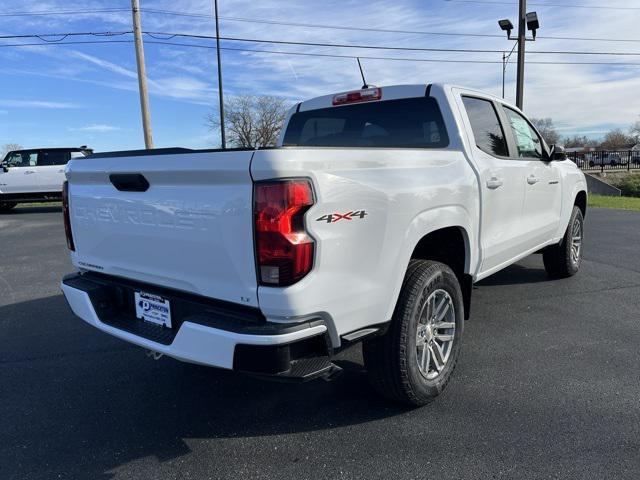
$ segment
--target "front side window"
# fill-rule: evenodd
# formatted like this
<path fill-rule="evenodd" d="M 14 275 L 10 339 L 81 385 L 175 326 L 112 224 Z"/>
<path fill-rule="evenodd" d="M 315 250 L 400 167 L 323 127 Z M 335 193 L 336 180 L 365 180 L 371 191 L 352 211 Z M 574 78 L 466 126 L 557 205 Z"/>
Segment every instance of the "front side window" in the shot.
<path fill-rule="evenodd" d="M 494 156 L 507 157 L 509 154 L 503 130 L 496 111 L 491 101 L 486 100 L 473 97 L 463 97 L 463 101 L 471 126 L 477 147 L 484 152 Z"/>
<path fill-rule="evenodd" d="M 370 102 L 298 112 L 292 115 L 286 130 L 283 142 L 283 146 L 355 147 L 382 148 L 444 148 L 450 143 L 441 113 L 436 100 L 431 97 L 421 97 L 393 100 Z"/>
<path fill-rule="evenodd" d="M 525 118 L 514 110 L 505 107 L 505 111 L 509 119 L 514 138 L 516 143 L 519 158 L 530 158 L 541 159 L 543 156 L 543 149 L 541 139 Z"/>
<path fill-rule="evenodd" d="M 3 163 L 8 167 L 30 167 L 37 166 L 37 152 L 15 152 L 8 155 L 8 156 Z"/>

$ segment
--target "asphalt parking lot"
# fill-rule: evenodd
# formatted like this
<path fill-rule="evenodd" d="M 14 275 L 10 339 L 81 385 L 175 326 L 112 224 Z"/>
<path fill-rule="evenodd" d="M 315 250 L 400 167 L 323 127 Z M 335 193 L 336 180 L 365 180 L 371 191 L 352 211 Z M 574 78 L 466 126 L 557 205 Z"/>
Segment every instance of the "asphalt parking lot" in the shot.
<path fill-rule="evenodd" d="M 224 478 L 324 479 L 331 478 L 639 478 L 640 468 L 640 213 L 594 209 L 587 214 L 585 261 L 579 275 L 568 280 L 548 281 L 539 255 L 531 257 L 482 282 L 474 292 L 471 320 L 466 325 L 462 358 L 447 390 L 435 403 L 420 409 L 406 409 L 377 398 L 368 386 L 358 348 L 340 355 L 345 373 L 335 381 L 295 385 L 272 383 L 165 359 L 153 362 L 139 349 L 97 331 L 72 315 L 58 289 L 59 278 L 72 270 L 66 249 L 60 211 L 56 208 L 31 208 L 0 216 L 0 479 L 64 478 L 119 479 Z"/>

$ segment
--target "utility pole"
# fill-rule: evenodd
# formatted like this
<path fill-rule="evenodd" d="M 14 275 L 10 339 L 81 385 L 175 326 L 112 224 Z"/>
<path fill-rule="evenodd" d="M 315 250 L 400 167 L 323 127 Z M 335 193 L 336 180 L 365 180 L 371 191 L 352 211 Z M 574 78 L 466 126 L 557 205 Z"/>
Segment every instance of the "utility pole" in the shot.
<path fill-rule="evenodd" d="M 219 102 L 220 127 L 221 141 L 221 148 L 226 149 L 225 127 L 224 120 L 224 108 L 223 89 L 222 70 L 220 46 L 219 18 L 218 15 L 218 4 L 217 0 L 214 0 L 216 35 L 217 68 L 218 78 Z"/>
<path fill-rule="evenodd" d="M 517 81 L 516 104 L 518 108 L 523 109 L 524 70 L 525 54 L 525 43 L 527 27 L 526 24 L 526 0 L 519 0 L 519 10 L 518 33 L 518 41 L 517 45 L 518 49 L 517 68 Z"/>
<path fill-rule="evenodd" d="M 147 86 L 146 72 L 142 37 L 139 0 L 131 0 L 132 6 L 133 24 L 137 66 L 140 99 L 142 120 L 145 144 L 145 149 L 153 149 L 153 144 Z"/>

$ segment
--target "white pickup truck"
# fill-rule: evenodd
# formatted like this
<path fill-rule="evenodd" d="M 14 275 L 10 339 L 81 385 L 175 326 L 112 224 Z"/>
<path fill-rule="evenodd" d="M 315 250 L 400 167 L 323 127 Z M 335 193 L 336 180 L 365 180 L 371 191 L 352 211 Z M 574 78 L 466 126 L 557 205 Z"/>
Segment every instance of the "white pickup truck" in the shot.
<path fill-rule="evenodd" d="M 458 359 L 473 284 L 532 253 L 541 252 L 550 277 L 567 277 L 577 272 L 582 260 L 583 220 L 588 202 L 584 174 L 555 147 L 549 147 L 522 113 L 499 98 L 469 89 L 435 84 L 371 88 L 315 98 L 294 106 L 276 148 L 252 150 L 200 150 L 173 149 L 104 153 L 69 162 L 64 193 L 64 214 L 71 259 L 80 272 L 63 278 L 62 289 L 74 313 L 98 329 L 144 348 L 188 362 L 291 380 L 333 377 L 340 369 L 331 360 L 336 351 L 362 341 L 364 361 L 375 389 L 390 398 L 413 405 L 423 405 L 439 394 L 448 382 Z"/>

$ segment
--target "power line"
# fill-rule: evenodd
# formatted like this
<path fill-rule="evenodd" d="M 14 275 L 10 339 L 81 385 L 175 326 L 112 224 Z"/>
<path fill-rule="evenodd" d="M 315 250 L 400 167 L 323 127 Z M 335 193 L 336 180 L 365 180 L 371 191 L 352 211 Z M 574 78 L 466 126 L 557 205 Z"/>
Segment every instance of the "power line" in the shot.
<path fill-rule="evenodd" d="M 441 63 L 460 63 L 483 64 L 501 64 L 501 61 L 479 60 L 432 59 L 393 57 L 363 56 L 302 52 L 281 51 L 257 49 L 253 49 L 229 47 L 221 47 L 221 50 L 254 53 L 317 57 L 353 59 L 359 58 L 369 60 L 397 61 L 414 62 Z M 0 46 L 1 47 L 57 46 L 68 45 L 103 44 L 128 44 L 133 43 L 133 40 L 94 40 L 90 41 L 76 41 L 46 44 L 36 43 L 4 44 Z M 640 63 L 624 62 L 575 62 L 553 61 L 528 61 L 527 64 L 554 65 L 596 65 L 629 66 L 640 66 Z M 151 44 L 199 48 L 208 49 L 215 49 L 216 46 L 151 40 L 144 43 Z"/>
<path fill-rule="evenodd" d="M 343 43 L 309 42 L 233 37 L 220 36 L 220 40 L 236 42 L 304 46 L 365 49 L 400 51 L 433 52 L 466 53 L 502 53 L 503 49 L 442 48 L 422 47 L 405 47 L 378 45 L 349 44 Z M 101 36 L 122 35 L 132 33 L 129 31 L 122 32 L 98 32 L 42 34 L 10 35 L 0 37 L 4 39 L 17 38 L 37 38 L 44 41 L 44 37 L 61 36 L 59 37 L 85 35 Z M 589 55 L 628 56 L 640 56 L 640 52 L 570 51 L 557 50 L 549 51 L 536 50 L 528 53 L 538 54 Z M 157 40 L 168 40 L 176 37 L 215 40 L 216 36 L 196 34 L 144 31 L 143 33 Z"/>
<path fill-rule="evenodd" d="M 331 48 L 350 48 L 401 51 L 449 52 L 464 53 L 502 53 L 503 49 L 497 50 L 461 48 L 457 49 L 453 48 L 409 47 L 384 46 L 380 45 L 367 45 L 336 43 L 294 41 L 257 39 L 234 37 L 227 37 L 221 36 L 219 40 L 242 42 L 276 44 L 302 46 L 330 47 Z M 640 56 L 640 52 L 600 52 L 578 51 L 544 51 L 536 50 L 528 53 L 541 54 L 591 55 L 635 56 Z M 166 35 L 170 38 L 179 37 L 205 39 L 216 39 L 215 36 L 191 34 L 160 32 L 147 32 L 143 32 L 148 35 Z"/>
<path fill-rule="evenodd" d="M 609 6 L 588 5 L 574 4 L 541 3 L 531 2 L 530 1 L 529 6 L 563 8 L 573 8 L 592 9 L 615 10 L 640 10 L 640 7 Z M 453 3 L 491 4 L 502 5 L 517 5 L 517 2 L 512 2 L 496 0 L 444 0 Z"/>
<path fill-rule="evenodd" d="M 333 25 L 293 22 L 288 22 L 276 20 L 260 19 L 252 19 L 241 17 L 234 17 L 220 16 L 220 19 L 228 21 L 261 24 L 310 28 L 327 29 L 351 31 L 359 31 L 383 33 L 392 33 L 422 35 L 475 37 L 496 38 L 504 39 L 504 35 L 494 34 L 468 33 L 431 31 L 390 29 L 386 29 L 367 27 L 352 27 Z M 640 39 L 629 39 L 567 36 L 552 36 L 538 35 L 537 39 L 559 40 L 582 41 L 623 42 L 640 42 Z M 141 9 L 146 13 L 164 14 L 169 15 L 199 18 L 213 18 L 211 15 L 203 14 L 176 12 L 177 11 L 154 9 Z"/>
<path fill-rule="evenodd" d="M 266 19 L 253 19 L 241 17 L 235 17 L 219 16 L 221 20 L 236 22 L 273 25 L 336 30 L 420 35 L 441 36 L 451 36 L 489 38 L 504 38 L 504 35 L 492 34 L 432 31 L 375 28 L 371 27 L 350 27 L 339 25 L 332 25 L 296 22 L 290 22 Z M 99 9 L 55 11 L 11 12 L 0 13 L 1 16 L 62 15 L 101 13 L 129 12 L 127 8 L 108 8 Z M 640 42 L 640 39 L 605 38 L 599 37 L 564 36 L 551 36 L 539 35 L 537 39 L 581 41 L 616 42 Z M 141 8 L 141 12 L 193 18 L 213 19 L 213 15 L 191 12 L 180 12 L 171 10 L 147 8 Z M 478 3 L 515 4 L 510 2 L 474 0 L 446 0 L 453 2 Z M 591 8 L 611 8 L 594 6 Z M 640 7 L 627 7 L 640 10 Z M 547 7 L 553 4 L 543 4 Z"/>
<path fill-rule="evenodd" d="M 10 17 L 33 16 L 63 15 L 83 14 L 100 13 L 106 13 L 127 12 L 130 10 L 126 8 L 105 8 L 101 9 L 72 10 L 60 10 L 38 11 L 9 12 L 0 12 L 0 17 Z"/>
<path fill-rule="evenodd" d="M 58 42 L 63 40 L 68 37 L 79 36 L 95 36 L 99 37 L 108 36 L 117 36 L 134 33 L 131 31 L 121 31 L 117 32 L 78 32 L 62 33 L 40 34 L 9 35 L 1 35 L 0 39 L 34 38 L 38 38 L 44 42 Z M 47 39 L 53 37 L 62 37 L 59 39 L 49 40 Z"/>
<path fill-rule="evenodd" d="M 446 36 L 480 37 L 504 39 L 504 35 L 494 34 L 441 32 L 408 30 L 382 29 L 377 28 L 361 27 L 351 27 L 331 25 L 289 22 L 261 19 L 263 20 L 258 20 L 239 17 L 219 17 L 227 21 L 277 25 L 284 26 L 291 26 L 308 28 L 331 29 L 337 30 L 358 31 L 385 33 L 393 33 L 423 35 Z M 586 37 L 564 36 L 548 36 L 538 35 L 536 39 L 584 41 L 631 42 L 640 42 L 640 39 L 617 39 Z"/>

